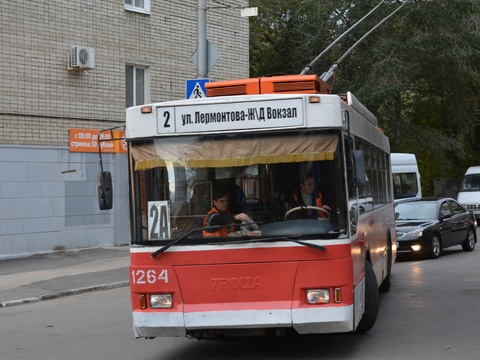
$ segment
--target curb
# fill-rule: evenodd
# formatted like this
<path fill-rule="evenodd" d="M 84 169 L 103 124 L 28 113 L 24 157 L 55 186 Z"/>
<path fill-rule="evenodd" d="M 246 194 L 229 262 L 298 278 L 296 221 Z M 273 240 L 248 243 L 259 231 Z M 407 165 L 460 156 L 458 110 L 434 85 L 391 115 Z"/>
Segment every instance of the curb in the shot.
<path fill-rule="evenodd" d="M 110 289 L 122 287 L 129 286 L 129 281 L 122 281 L 115 283 L 91 286 L 82 288 L 61 291 L 57 293 L 53 293 L 40 296 L 16 300 L 6 301 L 0 303 L 0 308 L 32 303 L 64 297 L 74 295 L 90 292 Z"/>

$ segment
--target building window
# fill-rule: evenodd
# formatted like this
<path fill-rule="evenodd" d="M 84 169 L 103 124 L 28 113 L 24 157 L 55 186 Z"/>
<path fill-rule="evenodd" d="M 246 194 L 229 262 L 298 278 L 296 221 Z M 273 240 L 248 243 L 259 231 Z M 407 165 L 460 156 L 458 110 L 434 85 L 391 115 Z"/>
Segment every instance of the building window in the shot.
<path fill-rule="evenodd" d="M 124 6 L 125 10 L 143 13 L 146 14 L 150 14 L 150 0 L 125 0 L 124 2 Z"/>
<path fill-rule="evenodd" d="M 147 79 L 146 78 L 147 70 L 145 67 L 141 67 L 130 65 L 126 65 L 126 107 L 127 107 L 145 104 L 146 102 Z"/>

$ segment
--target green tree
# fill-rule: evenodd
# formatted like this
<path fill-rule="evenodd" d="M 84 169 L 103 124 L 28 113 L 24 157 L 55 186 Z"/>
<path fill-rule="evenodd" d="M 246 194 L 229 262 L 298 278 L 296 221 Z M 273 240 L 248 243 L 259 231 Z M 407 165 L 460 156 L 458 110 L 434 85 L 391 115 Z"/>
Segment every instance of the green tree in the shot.
<path fill-rule="evenodd" d="M 411 152 L 417 155 L 426 195 L 433 195 L 433 177 L 459 178 L 468 166 L 479 164 L 480 143 L 476 140 L 480 134 L 480 0 L 410 0 L 405 6 L 368 36 L 341 62 L 334 78 L 330 82 L 335 93 L 351 91 L 377 116 L 382 127 L 389 138 L 393 152 Z M 377 5 L 380 1 L 332 1 L 256 0 L 254 6 L 259 6 L 259 17 L 251 19 L 251 76 L 275 74 L 297 74 L 341 34 Z M 386 1 L 371 15 L 329 51 L 313 69 L 319 76 L 325 71 L 368 31 L 405 1 Z"/>

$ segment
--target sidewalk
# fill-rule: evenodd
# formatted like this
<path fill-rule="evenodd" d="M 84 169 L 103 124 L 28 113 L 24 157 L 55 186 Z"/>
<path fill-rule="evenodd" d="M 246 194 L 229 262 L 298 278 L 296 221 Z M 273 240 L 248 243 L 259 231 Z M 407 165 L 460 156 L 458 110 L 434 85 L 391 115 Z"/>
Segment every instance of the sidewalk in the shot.
<path fill-rule="evenodd" d="M 15 259 L 0 260 L 0 308 L 34 302 L 91 291 L 101 290 L 130 285 L 128 272 L 129 260 L 129 245 L 120 247 L 113 247 L 64 251 Z"/>

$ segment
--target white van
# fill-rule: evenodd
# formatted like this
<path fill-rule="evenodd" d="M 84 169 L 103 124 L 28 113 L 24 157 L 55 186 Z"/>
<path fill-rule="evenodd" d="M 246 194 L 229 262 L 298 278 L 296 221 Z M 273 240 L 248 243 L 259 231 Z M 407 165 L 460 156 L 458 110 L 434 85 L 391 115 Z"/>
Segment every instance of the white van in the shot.
<path fill-rule="evenodd" d="M 397 202 L 404 199 L 414 198 L 418 199 L 422 198 L 420 175 L 417 163 L 416 157 L 414 154 L 404 153 L 391 153 L 391 161 L 394 195 L 394 201 Z"/>
<path fill-rule="evenodd" d="M 476 219 L 480 219 L 480 166 L 472 166 L 474 167 L 469 167 L 464 176 L 461 183 L 457 198 L 457 201 L 461 204 L 468 210 L 472 211 L 474 214 Z"/>

